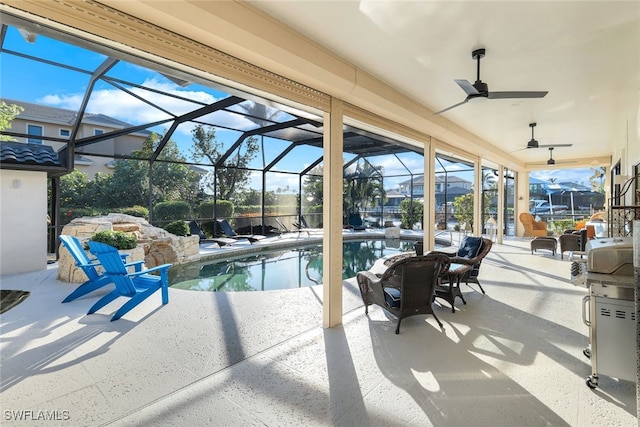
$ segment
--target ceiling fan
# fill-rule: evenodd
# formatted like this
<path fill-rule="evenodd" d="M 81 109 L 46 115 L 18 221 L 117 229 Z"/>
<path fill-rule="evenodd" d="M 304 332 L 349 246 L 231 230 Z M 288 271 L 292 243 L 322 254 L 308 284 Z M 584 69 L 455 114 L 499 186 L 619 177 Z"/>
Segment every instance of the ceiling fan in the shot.
<path fill-rule="evenodd" d="M 534 165 L 542 165 L 544 164 L 552 166 L 558 164 L 567 164 L 576 163 L 576 161 L 574 160 L 558 161 L 557 163 L 556 161 L 553 157 L 553 151 L 555 147 L 553 146 L 547 146 L 547 147 L 549 151 L 550 155 L 549 159 L 545 162 L 534 162 L 529 164 Z"/>
<path fill-rule="evenodd" d="M 554 147 L 549 147 L 550 157 L 548 161 L 547 162 L 548 165 L 555 165 L 556 162 L 555 161 L 552 156 L 553 151 Z"/>
<path fill-rule="evenodd" d="M 564 147 L 570 147 L 574 144 L 555 144 L 539 145 L 538 141 L 534 138 L 534 129 L 537 124 L 536 122 L 528 124 L 530 128 L 531 126 L 531 139 L 527 144 L 526 149 L 535 148 L 543 148 Z"/>
<path fill-rule="evenodd" d="M 483 48 L 472 51 L 472 58 L 477 60 L 477 80 L 472 84 L 466 80 L 454 80 L 463 90 L 467 95 L 465 100 L 435 113 L 437 115 L 464 104 L 471 100 L 484 98 L 491 99 L 526 98 L 543 98 L 549 91 L 517 91 L 495 92 L 490 92 L 487 84 L 480 79 L 480 59 L 485 56 L 485 49 Z"/>

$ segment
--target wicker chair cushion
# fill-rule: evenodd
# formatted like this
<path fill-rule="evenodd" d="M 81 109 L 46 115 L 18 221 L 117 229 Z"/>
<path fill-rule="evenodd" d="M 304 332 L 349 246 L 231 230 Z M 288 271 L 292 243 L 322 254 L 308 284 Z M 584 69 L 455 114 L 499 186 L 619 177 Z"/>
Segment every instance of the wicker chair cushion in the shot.
<path fill-rule="evenodd" d="M 384 287 L 384 291 L 385 301 L 388 306 L 396 308 L 400 308 L 401 294 L 399 289 L 391 287 Z"/>
<path fill-rule="evenodd" d="M 482 244 L 482 238 L 478 237 L 473 237 L 467 236 L 462 242 L 457 254 L 458 257 L 469 258 L 474 258 L 478 253 Z"/>

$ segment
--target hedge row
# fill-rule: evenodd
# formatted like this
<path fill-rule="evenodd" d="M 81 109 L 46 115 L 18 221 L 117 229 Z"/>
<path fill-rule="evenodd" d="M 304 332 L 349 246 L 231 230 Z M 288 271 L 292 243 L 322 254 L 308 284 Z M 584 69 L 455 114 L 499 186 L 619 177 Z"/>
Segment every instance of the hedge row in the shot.
<path fill-rule="evenodd" d="M 167 222 L 194 218 L 214 218 L 214 201 L 203 202 L 192 211 L 188 203 L 183 201 L 160 202 L 154 207 L 153 216 L 154 222 Z M 86 216 L 93 216 L 104 215 L 114 212 L 149 219 L 149 210 L 141 205 L 116 209 L 112 208 L 73 208 L 61 210 L 62 224 L 68 224 L 72 219 Z M 246 217 L 256 217 L 262 215 L 261 205 L 234 206 L 232 202 L 224 200 L 218 200 L 215 206 L 216 217 L 231 218 L 235 215 Z M 297 214 L 297 205 L 272 205 L 264 207 L 264 214 L 268 216 L 291 216 Z M 312 206 L 304 209 L 307 214 L 322 213 L 322 206 Z"/>

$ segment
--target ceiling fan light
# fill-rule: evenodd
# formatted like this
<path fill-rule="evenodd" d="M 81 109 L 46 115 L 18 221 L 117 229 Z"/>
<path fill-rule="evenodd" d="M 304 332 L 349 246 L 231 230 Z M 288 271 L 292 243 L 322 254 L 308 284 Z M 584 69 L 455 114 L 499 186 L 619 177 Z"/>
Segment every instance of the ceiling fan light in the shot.
<path fill-rule="evenodd" d="M 553 147 L 549 147 L 549 151 L 550 157 L 548 161 L 547 160 L 547 165 L 555 165 L 555 161 L 552 156 L 553 150 L 554 149 Z"/>

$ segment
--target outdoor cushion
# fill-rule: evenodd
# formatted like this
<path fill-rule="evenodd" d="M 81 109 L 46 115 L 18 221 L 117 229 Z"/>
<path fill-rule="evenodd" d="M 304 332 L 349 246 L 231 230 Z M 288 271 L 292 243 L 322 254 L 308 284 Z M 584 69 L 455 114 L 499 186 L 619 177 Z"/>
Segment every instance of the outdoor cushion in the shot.
<path fill-rule="evenodd" d="M 474 258 L 478 253 L 482 244 L 482 238 L 478 237 L 473 237 L 467 236 L 462 242 L 457 254 L 458 257 L 469 258 Z"/>
<path fill-rule="evenodd" d="M 396 308 L 400 308 L 401 293 L 399 289 L 391 287 L 384 287 L 385 301 L 388 306 Z"/>

